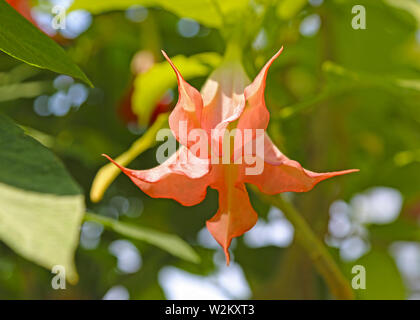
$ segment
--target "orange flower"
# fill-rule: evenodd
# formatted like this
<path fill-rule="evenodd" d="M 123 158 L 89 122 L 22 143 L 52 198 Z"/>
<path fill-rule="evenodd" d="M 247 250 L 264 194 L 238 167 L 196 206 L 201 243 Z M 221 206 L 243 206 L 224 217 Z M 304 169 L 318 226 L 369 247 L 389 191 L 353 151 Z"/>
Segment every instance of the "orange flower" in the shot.
<path fill-rule="evenodd" d="M 268 69 L 282 51 L 281 48 L 265 65 L 252 83 L 250 83 L 235 52 L 228 54 L 221 66 L 214 71 L 203 87 L 201 93 L 187 83 L 164 52 L 165 57 L 172 66 L 178 79 L 179 97 L 178 102 L 169 118 L 169 122 L 172 133 L 182 145 L 177 152 L 161 165 L 149 170 L 133 170 L 122 167 L 107 156 L 106 157 L 116 165 L 141 189 L 152 198 L 171 198 L 186 206 L 196 205 L 205 198 L 207 187 L 215 188 L 219 194 L 219 210 L 207 223 L 207 228 L 224 250 L 228 264 L 230 259 L 228 249 L 233 238 L 241 235 L 253 227 L 257 221 L 257 215 L 250 202 L 245 183 L 255 184 L 263 193 L 274 194 L 285 192 L 305 192 L 311 190 L 317 183 L 328 178 L 357 171 L 352 170 L 324 173 L 316 173 L 302 168 L 298 162 L 288 159 L 272 142 L 266 132 L 258 138 L 257 129 L 266 130 L 269 120 L 269 113 L 265 105 L 264 92 Z M 209 156 L 194 152 L 194 143 L 183 132 L 180 123 L 184 123 L 188 134 L 198 128 L 207 133 L 211 147 Z M 241 132 L 252 129 L 253 134 L 247 135 L 234 134 L 234 148 L 224 148 L 223 143 L 227 130 L 233 129 Z M 257 174 L 248 174 L 246 170 L 252 167 L 245 159 L 250 156 L 254 156 L 263 162 L 263 169 Z M 257 144 L 264 148 L 263 152 L 250 151 L 245 147 L 251 144 L 256 150 Z M 227 154 L 230 160 L 228 164 L 220 160 L 214 163 L 212 156 L 220 159 Z"/>

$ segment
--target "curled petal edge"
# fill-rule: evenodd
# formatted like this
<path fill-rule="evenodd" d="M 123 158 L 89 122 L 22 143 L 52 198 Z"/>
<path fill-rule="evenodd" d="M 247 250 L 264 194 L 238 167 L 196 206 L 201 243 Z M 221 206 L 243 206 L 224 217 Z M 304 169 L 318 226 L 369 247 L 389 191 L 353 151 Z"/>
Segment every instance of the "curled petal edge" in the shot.
<path fill-rule="evenodd" d="M 188 141 L 188 135 L 191 130 L 201 127 L 201 120 L 203 105 L 203 101 L 200 92 L 184 80 L 181 74 L 174 64 L 165 52 L 162 49 L 162 53 L 175 72 L 177 78 L 179 95 L 177 104 L 169 117 L 169 125 L 176 139 L 184 146 L 189 147 L 193 142 Z"/>
<path fill-rule="evenodd" d="M 120 165 L 107 155 L 103 155 L 121 170 L 125 174 L 144 192 L 152 198 L 166 198 L 175 200 L 185 206 L 193 206 L 203 201 L 206 195 L 208 186 L 211 182 L 211 176 L 208 168 L 207 170 L 199 164 L 196 168 L 200 172 L 191 174 L 189 171 L 194 171 L 194 164 L 186 167 L 182 167 L 177 164 L 172 165 L 171 161 L 172 157 L 160 166 L 147 170 L 134 170 L 126 168 Z"/>

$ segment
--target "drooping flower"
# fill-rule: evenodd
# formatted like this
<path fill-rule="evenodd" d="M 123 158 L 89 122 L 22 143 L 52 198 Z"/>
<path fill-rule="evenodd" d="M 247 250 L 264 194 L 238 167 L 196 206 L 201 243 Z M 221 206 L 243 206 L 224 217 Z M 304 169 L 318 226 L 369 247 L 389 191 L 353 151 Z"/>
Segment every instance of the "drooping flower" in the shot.
<path fill-rule="evenodd" d="M 172 66 L 177 76 L 179 93 L 178 102 L 169 118 L 169 125 L 174 136 L 182 144 L 177 152 L 161 165 L 148 170 L 133 170 L 122 167 L 107 156 L 106 157 L 121 169 L 145 193 L 154 198 L 171 198 L 186 206 L 199 204 L 206 196 L 207 186 L 216 189 L 219 195 L 219 210 L 207 223 L 207 228 L 224 250 L 228 265 L 230 258 L 228 249 L 233 238 L 241 235 L 253 227 L 257 221 L 257 214 L 252 207 L 245 184 L 255 184 L 263 193 L 272 194 L 287 192 L 305 192 L 311 190 L 317 183 L 328 178 L 353 172 L 358 170 L 351 170 L 323 173 L 317 173 L 304 169 L 298 162 L 288 159 L 273 143 L 264 130 L 263 136 L 234 134 L 234 148 L 223 148 L 223 143 L 227 130 L 237 129 L 239 133 L 251 128 L 253 132 L 266 129 L 269 121 L 269 113 L 265 105 L 264 92 L 268 69 L 282 51 L 282 48 L 270 59 L 251 84 L 238 58 L 234 48 L 226 57 L 220 67 L 215 70 L 203 86 L 201 93 L 185 81 L 180 73 L 163 51 L 164 56 Z M 195 151 L 194 144 L 183 132 L 180 123 L 184 123 L 188 134 L 199 128 L 208 134 L 210 146 L 208 156 Z M 254 156 L 263 162 L 263 169 L 257 174 L 246 174 L 251 165 L 246 161 L 235 161 L 244 159 L 249 156 Z M 212 157 L 221 158 L 227 153 L 231 161 L 227 163 L 222 161 L 214 162 Z M 262 152 L 255 151 L 257 145 L 263 146 Z M 252 144 L 251 152 L 245 146 Z"/>
<path fill-rule="evenodd" d="M 31 8 L 29 3 L 28 0 L 6 0 L 11 6 L 29 21 L 35 25 L 36 25 L 31 13 Z"/>

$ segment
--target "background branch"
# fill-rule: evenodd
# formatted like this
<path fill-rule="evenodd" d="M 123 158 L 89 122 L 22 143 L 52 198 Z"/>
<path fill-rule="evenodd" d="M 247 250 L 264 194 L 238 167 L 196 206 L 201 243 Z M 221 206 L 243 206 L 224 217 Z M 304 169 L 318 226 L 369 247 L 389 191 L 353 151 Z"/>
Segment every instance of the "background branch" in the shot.
<path fill-rule="evenodd" d="M 292 204 L 284 200 L 281 195 L 273 196 L 268 196 L 257 191 L 261 199 L 271 205 L 276 207 L 282 211 L 295 228 L 295 238 L 298 244 L 303 247 L 310 257 L 319 273 L 325 280 L 333 295 L 338 299 L 349 300 L 354 299 L 354 295 L 348 280 L 344 276 L 336 263 L 329 253 L 327 249 L 323 244 L 316 236 L 311 229 L 302 216 Z"/>

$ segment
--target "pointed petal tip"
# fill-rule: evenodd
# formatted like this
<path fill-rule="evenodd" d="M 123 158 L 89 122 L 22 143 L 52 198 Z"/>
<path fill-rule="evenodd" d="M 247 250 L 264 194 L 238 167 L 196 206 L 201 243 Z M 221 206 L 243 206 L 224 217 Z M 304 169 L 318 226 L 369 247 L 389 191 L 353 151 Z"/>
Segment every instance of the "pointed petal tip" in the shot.
<path fill-rule="evenodd" d="M 111 158 L 111 157 L 106 154 L 103 154 L 101 155 L 105 157 L 116 166 L 122 171 L 123 171 L 126 169 Z"/>
<path fill-rule="evenodd" d="M 177 77 L 178 83 L 179 86 L 184 80 L 180 72 L 169 57 L 164 50 L 161 50 L 161 52 L 166 60 L 167 60 L 170 65 L 174 71 Z"/>
<path fill-rule="evenodd" d="M 265 64 L 262 68 L 257 76 L 252 83 L 245 88 L 245 95 L 246 99 L 257 93 L 259 93 L 259 97 L 264 100 L 264 92 L 266 83 L 266 79 L 268 74 L 268 70 L 269 70 L 272 64 L 278 57 L 282 52 L 284 47 L 282 46 Z"/>
<path fill-rule="evenodd" d="M 352 173 L 358 172 L 361 170 L 357 169 L 349 169 L 347 170 L 338 171 L 322 173 L 315 174 L 317 175 L 316 179 L 318 179 L 318 182 L 323 181 L 323 180 L 338 176 L 340 176 Z"/>
<path fill-rule="evenodd" d="M 271 65 L 280 55 L 283 52 L 284 46 L 281 46 L 281 47 L 268 61 L 264 67 L 263 70 L 267 71 L 268 69 Z"/>
<path fill-rule="evenodd" d="M 165 58 L 166 59 L 168 60 L 169 58 L 165 51 L 162 49 L 161 52 L 162 54 Z"/>
<path fill-rule="evenodd" d="M 214 235 L 211 230 L 213 230 L 211 226 L 211 219 L 206 221 L 206 225 L 207 229 L 214 238 L 222 248 L 225 255 L 226 261 L 226 265 L 229 266 L 230 264 L 230 257 L 229 248 L 231 241 L 229 241 L 226 243 L 224 243 L 218 240 Z"/>
<path fill-rule="evenodd" d="M 281 46 L 281 47 L 275 55 L 277 57 L 283 52 L 284 48 L 284 46 Z"/>
<path fill-rule="evenodd" d="M 317 180 L 316 184 L 317 183 L 330 178 L 344 175 L 352 173 L 358 172 L 361 170 L 357 169 L 350 169 L 346 170 L 338 171 L 324 173 L 320 173 L 315 179 Z"/>
<path fill-rule="evenodd" d="M 279 57 L 282 52 L 283 52 L 284 46 L 280 46 L 282 47 L 273 55 L 271 59 L 267 62 L 266 67 L 268 69 L 274 61 L 275 60 Z"/>
<path fill-rule="evenodd" d="M 341 175 L 347 174 L 351 173 L 360 172 L 360 169 L 347 169 L 349 170 L 344 170 L 336 172 L 339 173 Z"/>

